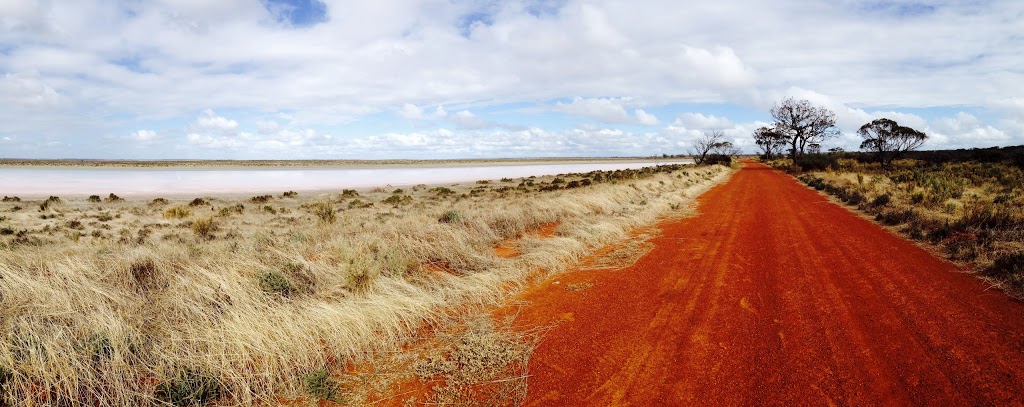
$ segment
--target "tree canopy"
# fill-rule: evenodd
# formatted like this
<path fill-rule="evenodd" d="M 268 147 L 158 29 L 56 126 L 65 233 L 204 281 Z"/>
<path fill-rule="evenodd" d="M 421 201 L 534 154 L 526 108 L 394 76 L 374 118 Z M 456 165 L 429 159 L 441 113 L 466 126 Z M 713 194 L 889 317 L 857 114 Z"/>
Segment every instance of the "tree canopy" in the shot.
<path fill-rule="evenodd" d="M 874 153 L 883 166 L 888 166 L 897 158 L 904 153 L 919 148 L 928 138 L 926 134 L 911 128 L 899 125 L 896 121 L 885 118 L 879 118 L 861 126 L 857 132 L 864 140 L 860 146 L 861 150 Z"/>
<path fill-rule="evenodd" d="M 835 125 L 835 114 L 827 108 L 814 106 L 807 100 L 796 100 L 792 98 L 787 98 L 780 103 L 773 105 L 770 112 L 775 121 L 774 130 L 783 136 L 791 147 L 791 156 L 796 162 L 798 155 L 804 155 L 806 148 L 810 145 L 821 145 L 825 140 L 837 136 L 839 132 Z"/>

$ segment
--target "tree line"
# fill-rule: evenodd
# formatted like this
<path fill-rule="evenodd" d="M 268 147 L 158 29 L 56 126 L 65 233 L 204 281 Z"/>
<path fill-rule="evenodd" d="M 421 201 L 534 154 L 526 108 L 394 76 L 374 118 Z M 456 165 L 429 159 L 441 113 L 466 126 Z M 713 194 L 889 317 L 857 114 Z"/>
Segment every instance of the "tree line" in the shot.
<path fill-rule="evenodd" d="M 771 125 L 758 128 L 752 133 L 755 143 L 761 151 L 761 156 L 767 160 L 787 153 L 796 164 L 800 162 L 807 154 L 819 154 L 825 141 L 837 137 L 840 133 L 835 125 L 836 117 L 829 108 L 812 105 L 810 101 L 788 98 L 771 106 L 770 113 L 774 121 Z M 905 153 L 919 148 L 929 137 L 922 132 L 909 127 L 899 125 L 896 121 L 886 118 L 879 118 L 863 125 L 856 132 L 863 140 L 859 149 L 873 154 L 883 166 L 890 166 L 893 161 Z M 691 155 L 698 164 L 716 162 L 719 156 L 738 156 L 739 150 L 726 140 L 721 130 L 706 131 L 692 143 Z M 839 147 L 829 151 L 842 151 Z"/>

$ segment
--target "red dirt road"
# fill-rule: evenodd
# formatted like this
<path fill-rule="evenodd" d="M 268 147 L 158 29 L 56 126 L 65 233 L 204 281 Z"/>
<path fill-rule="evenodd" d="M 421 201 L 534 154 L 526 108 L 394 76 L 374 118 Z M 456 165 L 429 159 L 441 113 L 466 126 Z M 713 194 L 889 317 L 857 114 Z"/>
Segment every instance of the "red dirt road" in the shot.
<path fill-rule="evenodd" d="M 851 213 L 785 175 L 758 164 L 749 164 L 726 182 L 700 197 L 697 217 L 662 222 L 653 250 L 630 267 L 615 270 L 581 271 L 560 275 L 525 293 L 517 324 L 529 327 L 556 322 L 531 358 L 527 405 L 1019 405 L 1024 404 L 1024 304 L 1010 298 L 912 244 Z"/>

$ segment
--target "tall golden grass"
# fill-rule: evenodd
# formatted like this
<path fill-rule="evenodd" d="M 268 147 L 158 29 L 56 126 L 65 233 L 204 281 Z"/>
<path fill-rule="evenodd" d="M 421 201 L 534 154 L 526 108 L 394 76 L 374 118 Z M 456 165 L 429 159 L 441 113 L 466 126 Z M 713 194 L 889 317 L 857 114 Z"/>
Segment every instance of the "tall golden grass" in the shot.
<path fill-rule="evenodd" d="M 728 177 L 729 169 L 697 166 L 635 180 L 548 192 L 489 194 L 469 198 L 417 197 L 414 204 L 395 208 L 385 205 L 337 211 L 333 222 L 322 221 L 325 202 L 315 203 L 320 219 L 297 208 L 280 215 L 259 205 L 215 219 L 219 227 L 191 235 L 168 232 L 158 239 L 159 231 L 176 228 L 162 209 L 142 202 L 120 203 L 125 229 L 163 221 L 165 226 L 148 239 L 79 238 L 58 240 L 43 239 L 32 244 L 7 244 L 0 248 L 0 401 L 15 405 L 87 405 L 114 406 L 181 402 L 180 393 L 195 390 L 192 401 L 216 400 L 225 404 L 276 404 L 279 398 L 303 395 L 305 376 L 378 352 L 395 350 L 425 323 L 444 324 L 456 309 L 492 306 L 523 286 L 533 269 L 556 274 L 597 246 L 626 237 L 628 232 L 688 203 L 706 188 Z M 496 242 L 521 236 L 518 258 L 499 258 L 492 250 Z M 530 237 L 529 232 L 559 221 L 556 237 Z M 335 209 L 349 208 L 336 196 Z M 191 216 L 181 211 L 171 218 Z M 428 264 L 445 264 L 441 271 Z"/>

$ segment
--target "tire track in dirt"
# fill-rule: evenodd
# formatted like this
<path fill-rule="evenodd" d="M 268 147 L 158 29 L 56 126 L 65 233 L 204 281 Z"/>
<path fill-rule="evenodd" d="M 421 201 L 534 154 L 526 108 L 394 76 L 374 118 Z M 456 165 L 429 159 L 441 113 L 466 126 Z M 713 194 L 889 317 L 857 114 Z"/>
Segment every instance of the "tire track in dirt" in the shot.
<path fill-rule="evenodd" d="M 1024 403 L 1024 306 L 920 248 L 851 213 L 781 173 L 750 162 L 729 181 L 700 196 L 697 217 L 662 221 L 652 250 L 629 267 L 612 270 L 584 270 L 558 275 L 521 295 L 526 307 L 505 310 L 518 313 L 517 324 L 526 328 L 555 323 L 531 358 L 527 405 L 682 405 L 807 404 L 874 405 L 882 404 L 1001 405 Z M 573 283 L 588 283 L 588 290 L 566 290 Z"/>

